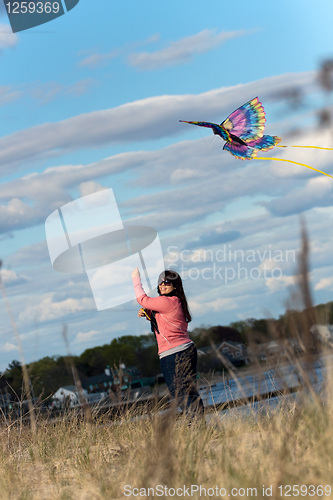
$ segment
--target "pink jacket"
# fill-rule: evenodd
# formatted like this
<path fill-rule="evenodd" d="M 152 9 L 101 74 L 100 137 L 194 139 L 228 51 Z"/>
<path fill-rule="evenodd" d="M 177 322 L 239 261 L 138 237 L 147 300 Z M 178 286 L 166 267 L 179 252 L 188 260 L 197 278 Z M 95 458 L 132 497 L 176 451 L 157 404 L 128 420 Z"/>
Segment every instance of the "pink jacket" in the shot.
<path fill-rule="evenodd" d="M 186 322 L 182 308 L 180 299 L 174 296 L 170 297 L 164 296 L 153 298 L 148 297 L 142 287 L 140 276 L 133 279 L 134 289 L 138 303 L 143 307 L 148 310 L 156 312 L 156 319 L 159 331 L 156 335 L 158 346 L 158 352 L 159 354 L 172 348 L 191 341 L 187 331 L 188 324 Z"/>

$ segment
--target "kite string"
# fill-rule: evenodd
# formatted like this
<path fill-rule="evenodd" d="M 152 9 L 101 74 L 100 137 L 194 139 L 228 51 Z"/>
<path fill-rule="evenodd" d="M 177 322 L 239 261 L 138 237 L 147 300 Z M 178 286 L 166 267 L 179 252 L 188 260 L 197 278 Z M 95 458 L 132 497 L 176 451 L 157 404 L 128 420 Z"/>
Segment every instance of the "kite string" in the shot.
<path fill-rule="evenodd" d="M 208 140 L 207 139 L 201 132 L 201 128 L 200 131 L 200 137 L 204 144 L 206 152 L 209 152 L 213 147 L 216 141 L 216 137 L 215 135 Z M 198 165 L 198 170 L 200 170 L 204 164 L 205 160 L 204 155 Z"/>
<path fill-rule="evenodd" d="M 305 164 L 289 160 L 285 159 L 274 158 L 258 157 L 253 158 L 255 159 L 269 161 L 282 161 L 292 163 L 298 165 L 303 166 L 307 168 L 311 169 L 329 177 L 333 178 L 333 176 L 324 172 L 320 170 Z"/>

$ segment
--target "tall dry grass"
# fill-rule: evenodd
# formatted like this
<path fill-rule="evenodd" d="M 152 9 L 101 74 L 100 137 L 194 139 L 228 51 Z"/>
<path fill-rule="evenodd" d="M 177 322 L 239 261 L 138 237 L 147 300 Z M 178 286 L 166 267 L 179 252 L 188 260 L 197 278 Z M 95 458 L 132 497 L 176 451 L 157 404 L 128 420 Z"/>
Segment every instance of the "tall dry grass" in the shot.
<path fill-rule="evenodd" d="M 189 427 L 185 419 L 151 414 L 141 419 L 133 419 L 130 412 L 117 421 L 110 421 L 106 415 L 95 418 L 92 424 L 76 417 L 56 421 L 38 421 L 36 435 L 27 427 L 22 430 L 19 426 L 3 427 L 1 431 L 0 466 L 0 490 L 2 499 L 109 499 L 126 498 L 125 493 L 132 499 L 141 492 L 141 498 L 152 497 L 152 488 L 165 486 L 170 489 L 161 498 L 171 498 L 174 488 L 192 487 L 193 493 L 192 498 L 200 498 L 200 490 L 195 493 L 195 484 L 211 493 L 213 488 L 225 488 L 229 494 L 234 487 L 248 494 L 236 496 L 264 498 L 263 489 L 272 486 L 273 498 L 279 498 L 278 485 L 332 485 L 333 442 L 332 437 L 333 405 L 319 403 L 309 399 L 290 408 L 282 407 L 271 412 L 244 417 L 238 414 L 211 415 L 211 423 L 205 426 L 199 423 Z M 303 498 L 313 498 L 312 494 Z M 332 494 L 324 497 L 333 498 Z"/>

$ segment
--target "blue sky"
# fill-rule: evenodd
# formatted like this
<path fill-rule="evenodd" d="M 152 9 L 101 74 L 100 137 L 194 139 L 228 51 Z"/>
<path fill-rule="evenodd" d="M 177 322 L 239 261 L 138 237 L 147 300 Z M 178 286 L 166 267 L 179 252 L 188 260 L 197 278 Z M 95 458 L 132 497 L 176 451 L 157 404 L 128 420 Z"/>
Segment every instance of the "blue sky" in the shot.
<path fill-rule="evenodd" d="M 179 123 L 179 119 L 221 122 L 233 110 L 258 94 L 267 112 L 267 132 L 281 136 L 285 145 L 300 144 L 333 147 L 332 130 L 316 126 L 318 109 L 332 105 L 332 96 L 321 89 L 315 76 L 322 62 L 333 57 L 333 43 L 331 33 L 332 3 L 328 0 L 316 4 L 307 0 L 282 1 L 273 6 L 260 0 L 227 5 L 219 1 L 115 2 L 108 0 L 81 0 L 73 10 L 50 23 L 13 35 L 3 8 L 0 8 L 0 238 L 3 263 L 2 278 L 16 319 L 27 361 L 65 352 L 61 332 L 66 323 L 72 352 L 78 354 L 88 347 L 105 343 L 120 335 L 146 333 L 148 324 L 137 318 L 135 302 L 97 313 L 86 276 L 58 274 L 51 266 L 45 241 L 44 222 L 50 213 L 65 203 L 108 186 L 113 189 L 123 221 L 151 226 L 158 230 L 166 264 L 182 272 L 194 319 L 193 326 L 231 323 L 239 319 L 282 314 L 295 281 L 296 257 L 300 244 L 300 215 L 304 215 L 311 240 L 311 281 L 315 303 L 331 301 L 333 286 L 331 257 L 332 199 L 332 180 L 305 168 L 277 161 L 238 161 L 222 149 L 223 143 L 208 130 Z M 292 148 L 267 153 L 313 166 L 333 175 L 333 152 Z M 19 357 L 8 314 L 1 301 L 0 370 Z M 304 98 L 296 108 L 286 94 L 295 88 Z"/>

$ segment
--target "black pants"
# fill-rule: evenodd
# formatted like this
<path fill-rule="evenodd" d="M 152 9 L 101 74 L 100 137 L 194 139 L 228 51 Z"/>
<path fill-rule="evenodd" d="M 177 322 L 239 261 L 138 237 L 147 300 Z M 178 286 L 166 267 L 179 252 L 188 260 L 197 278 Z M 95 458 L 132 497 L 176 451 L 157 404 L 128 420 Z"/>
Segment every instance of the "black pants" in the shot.
<path fill-rule="evenodd" d="M 195 346 L 191 345 L 186 350 L 160 358 L 160 364 L 163 375 L 171 395 L 184 412 L 191 415 L 203 416 L 204 412 L 204 407 L 200 396 L 197 390 L 196 382 L 197 351 Z"/>

